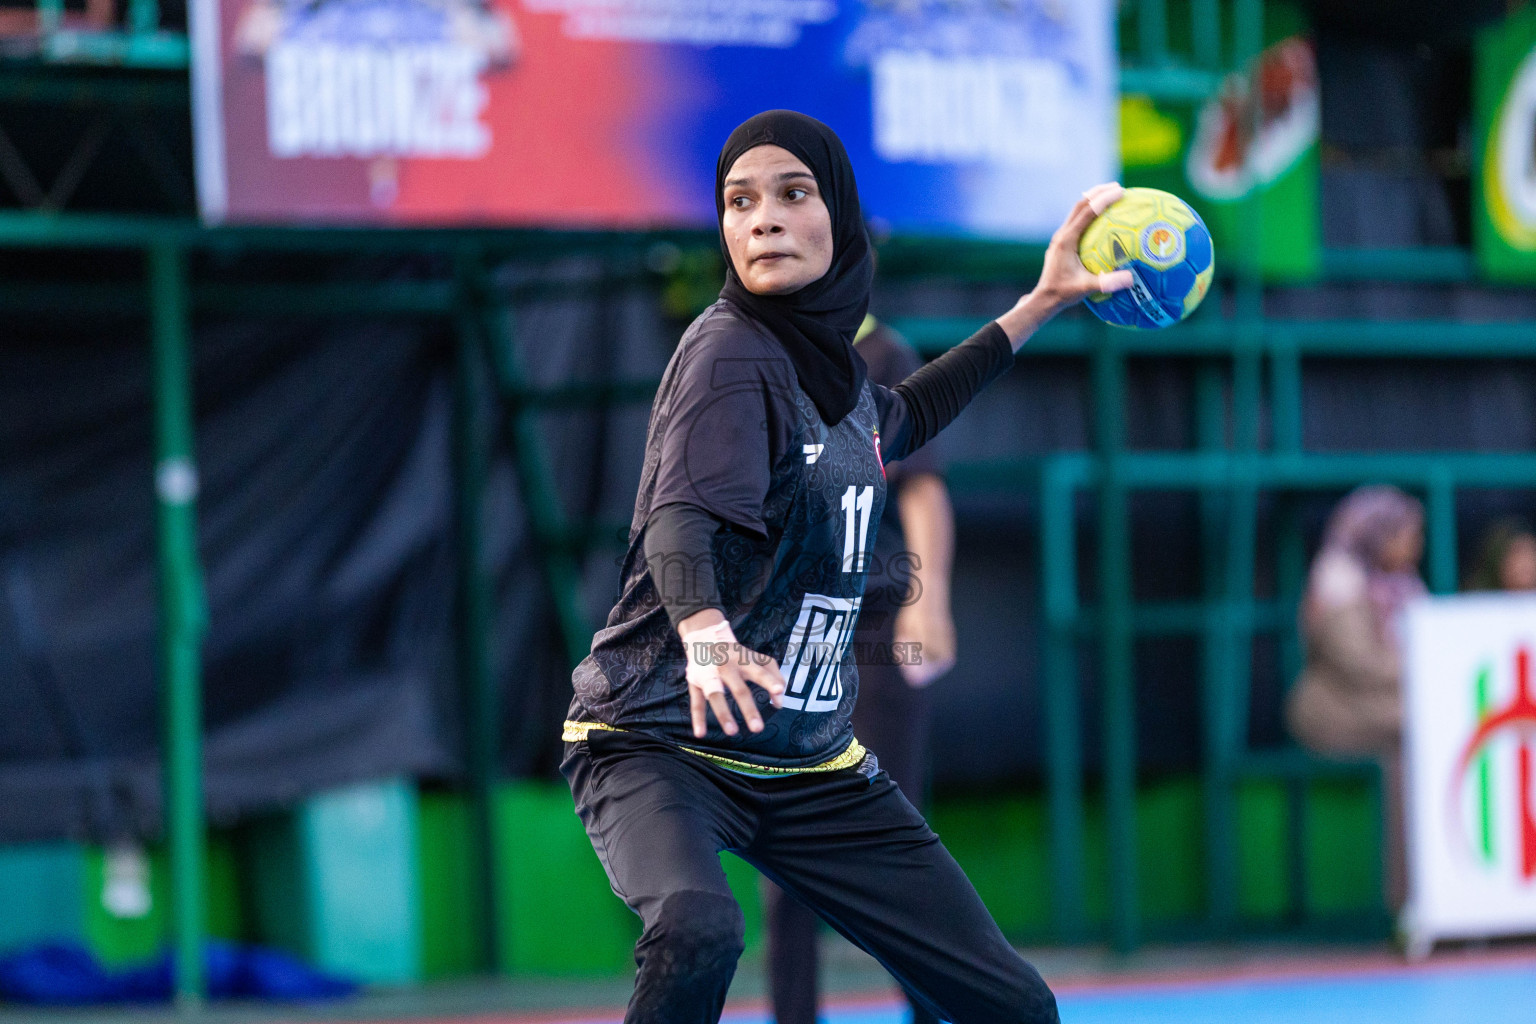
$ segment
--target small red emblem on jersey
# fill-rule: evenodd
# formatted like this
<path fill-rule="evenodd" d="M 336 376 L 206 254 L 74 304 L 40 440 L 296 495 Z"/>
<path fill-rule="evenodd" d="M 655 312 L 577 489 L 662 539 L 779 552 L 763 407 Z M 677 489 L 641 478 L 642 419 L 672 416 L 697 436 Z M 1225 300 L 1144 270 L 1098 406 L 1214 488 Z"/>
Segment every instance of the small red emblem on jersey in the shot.
<path fill-rule="evenodd" d="M 873 445 L 877 460 L 882 476 L 882 480 L 886 479 L 886 472 L 883 463 L 883 458 L 879 433 L 877 427 L 873 429 Z"/>

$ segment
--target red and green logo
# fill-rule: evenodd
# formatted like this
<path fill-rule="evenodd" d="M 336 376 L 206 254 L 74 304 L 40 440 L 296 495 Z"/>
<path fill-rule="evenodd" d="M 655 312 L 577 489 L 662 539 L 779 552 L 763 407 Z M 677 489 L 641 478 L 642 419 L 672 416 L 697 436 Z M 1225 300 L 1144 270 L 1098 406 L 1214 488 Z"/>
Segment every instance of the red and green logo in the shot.
<path fill-rule="evenodd" d="M 1483 662 L 1473 678 L 1472 691 L 1477 725 L 1457 759 L 1452 788 L 1453 820 L 1462 836 L 1470 836 L 1477 860 L 1492 868 L 1512 854 L 1518 877 L 1524 882 L 1536 881 L 1536 788 L 1533 784 L 1533 747 L 1536 743 L 1536 702 L 1532 695 L 1530 647 L 1522 646 L 1515 650 L 1513 660 L 1514 694 L 1503 706 L 1495 706 L 1491 696 L 1494 662 Z M 1470 785 L 1477 819 L 1469 830 L 1462 810 L 1468 804 L 1463 798 Z M 1516 822 L 1514 837 L 1500 835 L 1500 822 Z M 1498 815 L 1496 808 L 1507 807 L 1509 799 L 1515 802 L 1513 815 Z"/>

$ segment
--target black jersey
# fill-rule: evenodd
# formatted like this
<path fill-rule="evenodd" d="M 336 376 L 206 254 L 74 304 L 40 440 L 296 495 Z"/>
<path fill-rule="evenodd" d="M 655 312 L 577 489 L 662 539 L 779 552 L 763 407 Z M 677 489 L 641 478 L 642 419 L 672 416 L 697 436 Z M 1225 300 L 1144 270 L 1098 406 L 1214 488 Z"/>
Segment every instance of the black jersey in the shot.
<path fill-rule="evenodd" d="M 916 561 L 907 549 L 897 503 L 904 481 L 920 474 L 942 475 L 944 466 L 935 444 L 929 443 L 888 468 L 888 497 L 868 568 L 859 622 L 858 655 L 862 663 L 888 663 L 894 654 L 888 645 L 895 618 L 906 602 Z M 857 341 L 856 348 L 867 365 L 868 381 L 890 388 L 896 386 L 924 365 L 921 357 L 898 333 L 882 323 Z"/>
<path fill-rule="evenodd" d="M 866 384 L 854 409 L 834 426 L 825 425 L 774 336 L 729 301 L 719 301 L 692 323 L 667 368 L 654 403 L 618 601 L 577 670 L 570 719 L 647 733 L 679 745 L 768 768 L 804 768 L 826 762 L 848 748 L 858 679 L 851 642 L 886 492 L 884 460 L 903 457 L 913 432 L 904 401 L 879 385 Z M 716 534 L 712 547 L 720 597 L 735 636 L 747 648 L 777 659 L 788 687 L 777 710 L 756 690 L 766 727 L 761 733 L 724 734 L 711 713 L 705 738 L 692 735 L 682 645 L 656 589 L 674 583 L 663 564 L 656 580 L 644 554 L 644 531 L 651 511 L 675 501 L 698 505 L 734 527 Z"/>

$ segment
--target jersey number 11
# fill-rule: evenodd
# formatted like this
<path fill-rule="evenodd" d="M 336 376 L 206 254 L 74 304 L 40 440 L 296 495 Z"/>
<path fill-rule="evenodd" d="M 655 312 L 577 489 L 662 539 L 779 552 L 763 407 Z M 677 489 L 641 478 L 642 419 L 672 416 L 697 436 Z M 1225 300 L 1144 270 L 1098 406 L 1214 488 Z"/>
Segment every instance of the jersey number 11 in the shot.
<path fill-rule="evenodd" d="M 843 572 L 864 572 L 866 567 L 866 543 L 869 532 L 869 521 L 873 500 L 874 486 L 867 485 L 863 487 L 849 486 L 842 497 L 841 506 L 845 514 L 844 542 L 842 568 Z"/>

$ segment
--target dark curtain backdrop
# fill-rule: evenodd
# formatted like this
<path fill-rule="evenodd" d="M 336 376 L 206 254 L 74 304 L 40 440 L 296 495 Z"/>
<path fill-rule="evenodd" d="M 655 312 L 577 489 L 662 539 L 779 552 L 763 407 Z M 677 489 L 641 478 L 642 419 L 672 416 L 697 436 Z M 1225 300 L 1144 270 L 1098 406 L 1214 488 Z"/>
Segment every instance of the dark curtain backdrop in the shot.
<path fill-rule="evenodd" d="M 198 324 L 195 342 L 199 523 L 211 624 L 205 651 L 208 798 L 214 821 L 355 779 L 397 772 L 434 773 L 452 769 L 456 713 L 451 686 L 453 572 L 447 450 L 451 409 L 444 349 L 437 339 L 398 325 L 327 323 L 292 329 L 277 322 Z M 0 817 L 0 839 L 156 831 L 159 819 L 155 542 L 148 346 L 142 321 L 82 322 L 62 319 L 8 322 L 0 351 Z"/>

